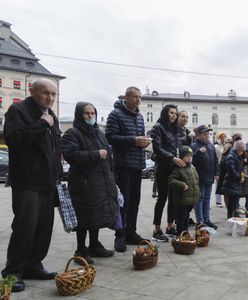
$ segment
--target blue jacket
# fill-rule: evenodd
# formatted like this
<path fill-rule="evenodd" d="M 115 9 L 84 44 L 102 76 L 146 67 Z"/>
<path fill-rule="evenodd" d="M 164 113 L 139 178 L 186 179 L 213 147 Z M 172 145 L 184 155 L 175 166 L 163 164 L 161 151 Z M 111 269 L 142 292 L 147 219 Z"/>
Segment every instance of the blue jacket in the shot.
<path fill-rule="evenodd" d="M 230 153 L 227 156 L 224 162 L 226 171 L 223 182 L 221 190 L 223 194 L 240 196 L 241 194 L 241 181 L 240 183 L 241 177 L 241 173 L 243 170 L 243 165 L 242 158 L 237 155 L 235 150 L 231 149 Z"/>
<path fill-rule="evenodd" d="M 195 167 L 199 176 L 199 180 L 200 184 L 210 184 L 214 182 L 214 176 L 218 175 L 218 161 L 215 148 L 213 144 L 208 141 L 205 143 L 201 142 L 200 140 L 196 139 L 196 141 L 192 144 L 193 156 L 193 164 Z M 207 151 L 203 153 L 198 150 L 202 147 L 205 147 Z"/>
<path fill-rule="evenodd" d="M 116 168 L 123 168 L 130 169 L 141 170 L 145 168 L 145 153 L 143 148 L 136 146 L 135 137 L 138 136 L 145 136 L 145 130 L 143 116 L 139 113 L 139 109 L 135 112 L 130 111 L 126 106 L 124 100 L 117 100 L 114 105 L 114 110 L 109 114 L 106 125 L 106 129 L 105 133 L 107 138 L 109 142 L 112 146 L 114 159 L 114 164 Z"/>

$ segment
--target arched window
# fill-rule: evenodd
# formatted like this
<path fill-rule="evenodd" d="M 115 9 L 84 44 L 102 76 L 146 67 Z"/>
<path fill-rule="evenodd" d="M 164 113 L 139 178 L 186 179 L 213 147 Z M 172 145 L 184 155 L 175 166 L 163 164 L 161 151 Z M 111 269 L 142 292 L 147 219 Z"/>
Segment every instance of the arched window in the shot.
<path fill-rule="evenodd" d="M 198 122 L 198 114 L 194 113 L 192 116 L 192 122 L 193 124 L 197 124 Z"/>
<path fill-rule="evenodd" d="M 230 117 L 230 125 L 237 125 L 237 119 L 236 114 L 232 114 Z"/>
<path fill-rule="evenodd" d="M 153 113 L 152 112 L 148 112 L 147 115 L 147 122 L 153 122 Z"/>
<path fill-rule="evenodd" d="M 215 112 L 213 115 L 212 113 L 212 125 L 218 125 L 218 116 Z"/>

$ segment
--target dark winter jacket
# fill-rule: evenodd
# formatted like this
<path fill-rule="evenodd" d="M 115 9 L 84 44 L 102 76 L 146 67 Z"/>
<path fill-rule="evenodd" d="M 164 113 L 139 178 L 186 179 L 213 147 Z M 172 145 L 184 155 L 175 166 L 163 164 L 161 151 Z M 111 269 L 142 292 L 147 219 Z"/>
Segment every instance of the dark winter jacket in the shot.
<path fill-rule="evenodd" d="M 226 174 L 225 174 L 221 190 L 223 194 L 236 196 L 240 196 L 241 194 L 241 181 L 240 183 L 241 177 L 241 172 L 243 172 L 243 165 L 242 158 L 237 155 L 235 150 L 231 149 L 230 153 L 227 156 L 224 163 L 225 163 Z"/>
<path fill-rule="evenodd" d="M 218 167 L 219 178 L 217 183 L 216 194 L 223 194 L 222 190 L 223 180 L 224 182 L 224 177 L 226 173 L 226 171 L 225 160 L 230 152 L 231 149 L 228 150 L 224 153 L 223 153 L 219 164 Z"/>
<path fill-rule="evenodd" d="M 215 148 L 213 144 L 208 141 L 206 143 L 202 142 L 198 139 L 196 139 L 196 141 L 192 144 L 193 156 L 193 164 L 195 167 L 199 176 L 200 185 L 201 184 L 210 184 L 214 182 L 214 176 L 218 176 L 218 161 Z M 199 149 L 202 147 L 206 147 L 206 152 L 202 153 Z"/>
<path fill-rule="evenodd" d="M 49 114 L 54 118 L 54 124 L 51 128 L 46 121 L 40 119 L 43 113 L 41 111 L 38 105 L 32 97 L 29 97 L 20 103 L 12 104 L 9 108 L 5 116 L 4 135 L 6 143 L 9 149 L 9 177 L 10 183 L 13 188 L 34 190 L 39 191 L 50 191 L 55 189 L 60 170 L 61 150 L 61 143 L 60 132 L 57 119 L 53 112 L 49 109 Z"/>
<path fill-rule="evenodd" d="M 115 108 L 109 115 L 107 121 L 105 134 L 109 142 L 112 146 L 114 158 L 114 164 L 116 168 L 121 168 L 141 170 L 145 168 L 145 153 L 143 148 L 136 146 L 135 137 L 138 136 L 144 136 L 145 132 L 144 125 L 144 121 L 142 116 L 137 109 L 136 113 L 132 111 L 127 108 L 124 100 L 119 100 L 115 102 L 114 107 Z"/>
<path fill-rule="evenodd" d="M 175 206 L 187 206 L 196 204 L 200 198 L 199 179 L 197 172 L 193 166 L 191 165 L 185 167 L 179 168 L 181 167 L 175 167 L 175 168 L 172 172 L 168 178 L 168 183 L 169 187 L 173 192 L 173 199 Z M 184 189 L 185 183 L 190 188 L 186 191 L 184 191 Z"/>
<path fill-rule="evenodd" d="M 97 228 L 110 227 L 115 223 L 117 216 L 117 190 L 112 167 L 111 152 L 104 134 L 100 131 L 97 125 L 92 126 L 86 124 L 82 118 L 84 107 L 89 103 L 79 102 L 76 107 L 75 112 L 74 127 L 66 131 L 62 138 L 62 149 L 64 158 L 70 165 L 68 180 L 68 185 L 72 200 L 78 219 L 79 227 L 84 228 Z M 99 149 L 107 149 L 108 155 L 106 159 L 101 159 Z"/>
<path fill-rule="evenodd" d="M 186 128 L 181 128 L 180 126 L 178 131 L 179 139 L 181 141 L 182 145 L 185 145 L 190 146 L 191 144 L 191 138 L 189 136 L 190 130 Z"/>

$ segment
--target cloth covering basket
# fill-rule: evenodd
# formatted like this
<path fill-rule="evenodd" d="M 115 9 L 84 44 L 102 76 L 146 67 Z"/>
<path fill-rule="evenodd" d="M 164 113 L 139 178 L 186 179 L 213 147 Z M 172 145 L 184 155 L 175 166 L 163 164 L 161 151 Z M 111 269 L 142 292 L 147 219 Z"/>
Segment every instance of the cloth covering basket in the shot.
<path fill-rule="evenodd" d="M 240 207 L 238 208 L 236 208 L 233 212 L 233 217 L 228 219 L 226 223 L 226 227 L 227 233 L 232 235 L 233 237 L 244 236 L 248 236 L 248 213 L 245 208 Z M 240 216 L 243 215 L 243 217 Z"/>
<path fill-rule="evenodd" d="M 178 254 L 192 254 L 194 251 L 196 247 L 196 240 L 192 237 L 190 235 L 188 231 L 184 231 L 179 235 L 181 236 L 172 239 L 172 245 L 174 249 L 174 252 Z"/>
<path fill-rule="evenodd" d="M 203 224 L 198 224 L 196 228 L 195 237 L 196 243 L 198 247 L 208 247 L 209 239 L 210 239 L 210 235 L 208 231 L 203 228 L 208 226 Z"/>
<path fill-rule="evenodd" d="M 142 240 L 138 246 L 138 248 L 133 253 L 133 264 L 135 269 L 138 270 L 144 270 L 149 269 L 153 267 L 157 264 L 158 258 L 158 251 L 157 246 L 152 245 L 151 243 L 145 240 Z M 141 247 L 141 244 L 142 242 L 142 245 L 146 245 L 145 247 Z"/>
<path fill-rule="evenodd" d="M 55 278 L 56 285 L 58 290 L 59 294 L 64 296 L 75 295 L 85 292 L 86 290 L 90 288 L 93 282 L 95 277 L 96 269 L 92 266 L 88 264 L 86 260 L 81 257 L 77 256 L 75 256 L 70 259 L 67 263 L 65 270 L 63 273 L 59 273 Z M 75 259 L 81 261 L 83 266 L 78 268 L 72 269 L 69 270 L 69 263 Z"/>

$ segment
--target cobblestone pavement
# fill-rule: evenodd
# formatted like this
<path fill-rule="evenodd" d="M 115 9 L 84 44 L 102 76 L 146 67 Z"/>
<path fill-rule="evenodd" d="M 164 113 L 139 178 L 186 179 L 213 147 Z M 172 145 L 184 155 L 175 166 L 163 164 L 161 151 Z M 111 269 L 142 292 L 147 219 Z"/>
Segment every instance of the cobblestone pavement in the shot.
<path fill-rule="evenodd" d="M 224 299 L 237 299 L 246 298 L 248 293 L 248 237 L 233 238 L 225 234 L 226 208 L 216 208 L 212 197 L 211 217 L 213 222 L 219 226 L 218 234 L 210 239 L 209 248 L 198 248 L 193 255 L 179 255 L 174 253 L 170 242 L 159 244 L 159 256 L 158 265 L 150 270 L 142 271 L 134 271 L 132 264 L 132 253 L 136 246 L 128 246 L 128 251 L 124 253 L 117 253 L 111 258 L 95 258 L 95 265 L 97 272 L 93 287 L 85 293 L 74 297 L 69 297 L 65 299 L 77 298 L 86 300 L 116 300 L 132 300 L 145 299 L 149 300 L 162 299 L 188 299 L 192 300 L 197 299 Z M 61 272 L 65 267 L 67 261 L 73 255 L 76 245 L 74 233 L 68 234 L 63 231 L 62 225 L 56 210 L 53 236 L 49 253 L 43 264 L 48 270 Z M 10 234 L 10 227 L 12 219 L 11 202 L 11 189 L 0 186 L 0 268 L 2 269 L 6 260 L 6 251 Z M 142 200 L 140 206 L 138 225 L 138 232 L 147 238 L 151 238 L 153 228 L 152 223 L 154 205 L 155 201 L 151 196 L 152 182 L 146 178 L 142 185 Z M 26 291 L 12 295 L 12 300 L 43 299 L 57 299 L 62 297 L 58 296 L 54 280 L 44 281 L 26 280 Z M 113 249 L 114 233 L 108 228 L 100 231 L 100 239 L 106 248 Z M 165 224 L 166 213 L 162 224 Z M 241 199 L 241 206 L 245 200 Z"/>

